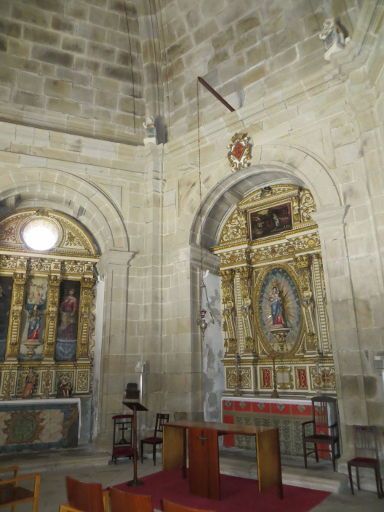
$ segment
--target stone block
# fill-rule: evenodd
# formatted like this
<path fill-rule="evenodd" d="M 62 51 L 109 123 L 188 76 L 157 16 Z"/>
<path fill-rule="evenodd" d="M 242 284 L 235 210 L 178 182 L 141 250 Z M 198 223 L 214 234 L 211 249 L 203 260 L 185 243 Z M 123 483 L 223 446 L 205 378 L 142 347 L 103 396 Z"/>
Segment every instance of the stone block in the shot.
<path fill-rule="evenodd" d="M 202 26 L 196 29 L 193 34 L 194 40 L 197 45 L 213 36 L 211 35 L 218 32 L 218 27 L 215 21 L 211 20 L 207 22 Z"/>
<path fill-rule="evenodd" d="M 18 38 L 22 37 L 21 36 L 21 24 L 13 20 L 1 19 L 0 17 L 0 33 L 3 34 L 13 37 Z"/>
<path fill-rule="evenodd" d="M 48 27 L 50 23 L 50 19 L 51 17 L 50 13 L 45 12 L 39 8 L 25 3 L 19 4 L 12 2 L 12 15 L 13 19 L 27 23 L 31 23 L 39 25 L 43 27 Z"/>
<path fill-rule="evenodd" d="M 71 99 L 72 99 L 78 102 L 91 103 L 93 103 L 94 99 L 94 96 L 95 92 L 93 88 L 84 87 L 80 86 L 73 86 L 72 88 L 71 95 Z"/>
<path fill-rule="evenodd" d="M 255 28 L 259 27 L 260 23 L 260 18 L 256 15 L 251 15 L 243 18 L 236 22 L 236 31 L 238 35 L 244 34 L 245 33 Z"/>
<path fill-rule="evenodd" d="M 127 96 L 119 98 L 119 102 L 118 107 L 120 111 L 131 113 L 134 111 L 134 99 L 131 97 Z"/>
<path fill-rule="evenodd" d="M 271 72 L 279 71 L 280 69 L 293 64 L 298 58 L 296 47 L 291 47 L 285 51 L 275 57 L 269 59 L 268 62 Z M 282 84 L 284 84 L 284 75 L 281 79 Z"/>
<path fill-rule="evenodd" d="M 106 77 L 126 82 L 130 82 L 132 78 L 132 70 L 123 66 L 121 66 L 110 64 L 104 64 L 102 68 L 102 72 Z"/>
<path fill-rule="evenodd" d="M 84 72 L 91 72 L 92 75 L 95 80 L 97 74 L 99 71 L 101 67 L 101 62 L 84 57 L 78 56 L 76 56 L 75 59 L 75 66 L 74 66 L 77 71 Z"/>
<path fill-rule="evenodd" d="M 52 18 L 52 22 L 51 25 L 53 29 L 62 32 L 67 32 L 73 34 L 75 26 L 73 22 L 70 19 L 59 16 L 54 15 Z"/>
<path fill-rule="evenodd" d="M 95 96 L 95 103 L 96 105 L 101 107 L 110 109 L 115 110 L 117 105 L 117 99 L 116 95 L 114 95 L 107 91 L 96 91 Z"/>
<path fill-rule="evenodd" d="M 65 5 L 65 11 L 66 15 L 80 20 L 84 20 L 88 19 L 88 13 L 89 7 L 86 5 L 79 3 L 78 0 L 66 0 Z"/>
<path fill-rule="evenodd" d="M 42 95 L 33 94 L 28 92 L 22 91 L 17 91 L 14 95 L 14 103 L 26 106 L 38 107 L 42 108 L 44 104 L 44 99 Z"/>
<path fill-rule="evenodd" d="M 139 61 L 137 56 L 129 52 L 118 50 L 117 53 L 116 63 L 121 65 L 128 66 L 132 66 L 139 67 Z"/>
<path fill-rule="evenodd" d="M 72 36 L 63 36 L 62 43 L 62 49 L 71 52 L 80 53 L 84 53 L 85 49 L 85 40 L 81 38 L 77 38 Z"/>
<path fill-rule="evenodd" d="M 115 58 L 115 54 L 116 50 L 113 47 L 92 42 L 89 42 L 87 48 L 87 53 L 91 58 L 104 60 L 109 62 L 113 62 Z"/>
<path fill-rule="evenodd" d="M 57 68 L 57 78 L 63 80 L 70 81 L 78 85 L 87 86 L 91 85 L 92 77 L 90 73 L 83 73 L 75 71 L 65 68 Z"/>
<path fill-rule="evenodd" d="M 234 53 L 237 53 L 245 51 L 257 45 L 259 41 L 258 29 L 256 28 L 242 34 L 238 35 L 235 42 L 233 50 L 234 50 Z"/>
<path fill-rule="evenodd" d="M 58 50 L 54 50 L 50 48 L 44 47 L 38 47 L 32 48 L 32 57 L 36 59 L 41 61 L 46 62 L 60 66 L 68 67 L 72 67 L 74 58 L 72 54 Z"/>
<path fill-rule="evenodd" d="M 367 399 L 371 399 L 377 397 L 380 388 L 380 384 L 377 377 L 365 375 L 364 377 L 363 375 L 363 381 L 365 394 Z"/>
<path fill-rule="evenodd" d="M 90 10 L 89 19 L 91 23 L 102 26 L 109 29 L 113 30 L 118 27 L 119 17 L 118 13 L 113 12 L 109 12 L 99 8 L 91 6 Z"/>
<path fill-rule="evenodd" d="M 228 60 L 229 56 L 227 51 L 226 50 L 222 50 L 220 51 L 216 51 L 214 55 L 209 59 L 208 64 L 208 71 L 213 70 L 211 69 L 216 69 L 218 65 Z"/>
<path fill-rule="evenodd" d="M 58 46 L 60 39 L 59 33 L 53 31 L 49 31 L 32 25 L 25 25 L 23 32 L 23 37 L 28 40 L 41 44 L 48 45 Z"/>
<path fill-rule="evenodd" d="M 168 50 L 168 55 L 167 55 L 169 60 L 174 60 L 178 58 L 179 57 L 183 57 L 193 46 L 192 42 L 189 35 L 186 35 L 178 41 L 170 46 Z"/>
<path fill-rule="evenodd" d="M 268 42 L 270 46 L 272 53 L 276 55 L 286 50 L 290 47 L 294 45 L 302 39 L 302 29 L 298 23 L 295 28 L 295 30 L 291 28 L 283 30 L 275 34 L 270 38 Z"/>
<path fill-rule="evenodd" d="M 119 91 L 120 84 L 119 81 L 111 79 L 95 76 L 93 82 L 93 86 L 95 89 L 108 90 L 115 93 Z"/>
<path fill-rule="evenodd" d="M 36 0 L 34 3 L 41 9 L 50 11 L 62 14 L 64 14 L 65 9 L 66 5 L 66 0 Z"/>
<path fill-rule="evenodd" d="M 102 43 L 106 40 L 106 36 L 107 32 L 104 28 L 87 23 L 81 23 L 76 29 L 76 35 L 82 37 L 91 41 L 96 42 Z M 126 35 L 125 37 L 125 45 L 126 43 Z"/>
<path fill-rule="evenodd" d="M 68 97 L 71 95 L 72 87 L 72 82 L 63 80 L 46 79 L 45 84 L 44 91 L 46 95 L 60 98 L 61 97 Z"/>
<path fill-rule="evenodd" d="M 18 89 L 26 91 L 37 94 L 41 94 L 43 89 L 43 77 L 26 72 L 20 70 L 17 74 L 17 87 Z"/>
<path fill-rule="evenodd" d="M 0 86 L 0 100 L 3 101 L 7 101 L 10 99 L 11 93 L 11 88 L 9 87 L 4 86 Z"/>
<path fill-rule="evenodd" d="M 7 51 L 8 55 L 14 55 L 16 56 L 25 58 L 29 56 L 30 47 L 30 43 L 16 39 L 12 38 L 8 39 L 8 47 Z"/>
<path fill-rule="evenodd" d="M 2 35 L 0 35 L 0 51 L 2 52 L 6 52 L 7 50 L 7 42 L 6 38 Z"/>
<path fill-rule="evenodd" d="M 246 52 L 246 61 L 248 66 L 253 66 L 260 63 L 265 60 L 268 56 L 268 50 L 266 45 L 265 42 L 261 42 L 261 43 L 256 46 L 255 46 L 250 50 Z"/>
<path fill-rule="evenodd" d="M 47 107 L 48 109 L 68 114 L 80 114 L 80 107 L 78 103 L 74 101 L 66 99 L 48 98 Z"/>

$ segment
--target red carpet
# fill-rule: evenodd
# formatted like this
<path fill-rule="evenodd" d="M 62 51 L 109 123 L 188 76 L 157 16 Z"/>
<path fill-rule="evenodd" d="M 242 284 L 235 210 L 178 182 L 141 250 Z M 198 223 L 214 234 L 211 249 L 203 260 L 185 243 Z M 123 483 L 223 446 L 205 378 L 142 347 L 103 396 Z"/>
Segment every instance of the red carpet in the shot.
<path fill-rule="evenodd" d="M 115 487 L 125 491 L 152 495 L 155 508 L 160 509 L 160 498 L 166 498 L 179 503 L 193 507 L 205 508 L 220 512 L 305 512 L 309 511 L 327 497 L 330 493 L 297 487 L 284 485 L 284 499 L 279 499 L 274 490 L 262 495 L 258 492 L 256 480 L 224 475 L 221 475 L 221 500 L 212 500 L 191 495 L 188 488 L 188 480 L 182 478 L 180 470 L 162 471 L 142 478 L 144 485 L 133 488 L 121 483 Z"/>

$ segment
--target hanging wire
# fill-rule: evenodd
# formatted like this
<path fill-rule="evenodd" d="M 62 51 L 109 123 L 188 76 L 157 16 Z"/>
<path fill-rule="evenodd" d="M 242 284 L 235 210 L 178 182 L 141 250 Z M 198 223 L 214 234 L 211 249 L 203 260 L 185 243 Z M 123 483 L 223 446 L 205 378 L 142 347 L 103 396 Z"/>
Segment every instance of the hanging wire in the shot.
<path fill-rule="evenodd" d="M 199 194 L 200 222 L 200 294 L 200 302 L 203 298 L 203 293 L 205 299 L 207 308 L 213 325 L 214 319 L 211 309 L 206 285 L 204 280 L 203 263 L 203 227 L 202 200 L 202 186 L 201 163 L 201 150 L 200 127 L 200 106 L 199 85 L 199 81 L 197 78 L 196 81 L 197 114 L 197 136 L 198 158 L 198 172 Z M 208 325 L 205 319 L 206 311 L 201 307 L 199 323 L 204 337 L 204 332 Z"/>

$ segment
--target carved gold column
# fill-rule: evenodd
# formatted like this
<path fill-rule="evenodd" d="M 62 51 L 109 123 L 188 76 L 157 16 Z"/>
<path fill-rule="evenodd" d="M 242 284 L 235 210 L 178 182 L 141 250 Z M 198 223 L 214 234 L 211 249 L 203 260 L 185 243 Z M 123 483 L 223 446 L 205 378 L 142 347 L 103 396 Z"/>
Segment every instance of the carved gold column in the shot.
<path fill-rule="evenodd" d="M 251 282 L 251 268 L 247 266 L 248 267 L 242 267 L 236 270 L 239 276 L 240 295 L 241 299 L 240 312 L 243 326 L 244 348 L 245 353 L 250 353 L 254 354 L 256 350 L 253 322 L 253 313 L 250 284 Z"/>
<path fill-rule="evenodd" d="M 60 262 L 53 262 L 51 266 L 51 273 L 49 277 L 49 286 L 46 317 L 46 332 L 44 346 L 44 360 L 48 359 L 53 360 L 54 356 L 57 326 L 58 314 L 58 308 L 60 288 Z"/>
<path fill-rule="evenodd" d="M 235 307 L 234 284 L 234 271 L 231 269 L 220 271 L 221 279 L 222 300 L 223 310 L 222 314 L 223 318 L 223 323 L 225 355 L 227 356 L 236 354 L 237 350 L 236 327 L 236 312 Z"/>
<path fill-rule="evenodd" d="M 7 342 L 5 361 L 16 360 L 18 356 L 19 352 L 21 325 L 26 279 L 26 261 L 22 271 L 16 271 L 14 274 L 13 284 L 12 301 L 10 312 L 10 319 Z"/>
<path fill-rule="evenodd" d="M 300 255 L 295 258 L 295 263 L 300 282 L 302 294 L 302 306 L 304 319 L 306 330 L 306 352 L 315 352 L 318 348 L 318 341 L 317 328 L 315 316 L 314 303 L 311 279 L 311 271 L 312 255 Z"/>
<path fill-rule="evenodd" d="M 79 316 L 79 323 L 77 351 L 77 360 L 82 359 L 87 359 L 89 356 L 89 337 L 90 319 L 93 297 L 93 290 L 95 283 L 95 279 L 92 277 L 83 277 L 81 285 L 81 300 Z"/>

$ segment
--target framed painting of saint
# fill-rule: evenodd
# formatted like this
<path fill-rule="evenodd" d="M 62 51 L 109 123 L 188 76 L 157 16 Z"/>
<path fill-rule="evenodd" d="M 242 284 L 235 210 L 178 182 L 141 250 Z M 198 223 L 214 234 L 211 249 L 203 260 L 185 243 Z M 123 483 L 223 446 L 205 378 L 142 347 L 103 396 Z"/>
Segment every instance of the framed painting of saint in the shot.
<path fill-rule="evenodd" d="M 0 361 L 4 360 L 6 348 L 6 344 L 8 331 L 9 321 L 9 317 L 12 295 L 13 281 L 13 277 L 0 276 Z"/>
<path fill-rule="evenodd" d="M 261 210 L 250 212 L 249 216 L 250 232 L 251 241 L 261 238 L 273 235 L 283 231 L 292 229 L 292 225 L 291 204 L 289 203 L 271 207 Z"/>
<path fill-rule="evenodd" d="M 78 329 L 79 305 L 80 299 L 80 281 L 63 280 L 60 287 L 59 307 L 56 342 L 55 357 L 57 361 L 74 361 L 76 357 L 77 335 Z"/>
<path fill-rule="evenodd" d="M 48 277 L 31 277 L 27 285 L 26 294 L 23 311 L 22 331 L 19 358 L 21 360 L 39 360 L 43 358 L 43 345 L 45 326 L 46 307 L 48 284 Z"/>

